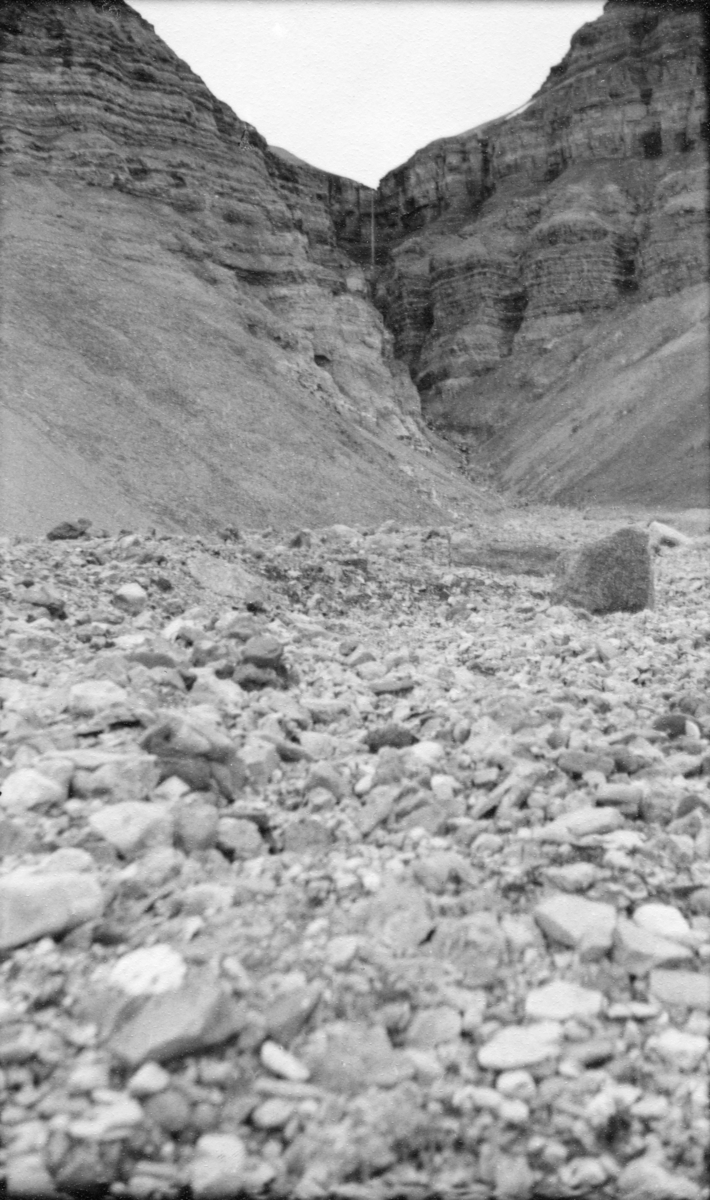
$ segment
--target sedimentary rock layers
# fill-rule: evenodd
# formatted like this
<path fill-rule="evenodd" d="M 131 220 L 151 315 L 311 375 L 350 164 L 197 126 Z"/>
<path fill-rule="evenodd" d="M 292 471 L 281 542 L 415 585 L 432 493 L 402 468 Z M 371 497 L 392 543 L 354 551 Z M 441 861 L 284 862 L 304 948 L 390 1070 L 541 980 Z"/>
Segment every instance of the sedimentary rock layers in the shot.
<path fill-rule="evenodd" d="M 568 53 L 534 98 L 515 114 L 426 147 L 382 181 L 377 200 L 378 236 L 391 247 L 391 259 L 378 281 L 377 302 L 393 332 L 396 351 L 407 361 L 426 407 L 446 424 L 448 403 L 520 350 L 549 348 L 549 340 L 620 305 L 667 295 L 708 278 L 704 218 L 707 192 L 700 17 L 697 11 L 611 2 L 600 19 L 577 32 Z"/>
<path fill-rule="evenodd" d="M 158 39 L 151 26 L 121 0 L 107 4 L 77 3 L 5 4 L 0 19 L 2 38 L 2 88 L 3 156 L 12 174 L 40 182 L 49 177 L 64 187 L 122 193 L 150 205 L 168 205 L 165 227 L 172 248 L 205 282 L 216 282 L 215 270 L 230 272 L 247 331 L 285 358 L 284 375 L 321 394 L 325 403 L 367 424 L 383 424 L 393 434 L 418 439 L 412 416 L 419 404 L 409 377 L 394 363 L 390 337 L 368 299 L 364 273 L 347 253 L 367 244 L 370 190 L 270 152 L 263 137 L 211 94 L 203 82 Z"/>

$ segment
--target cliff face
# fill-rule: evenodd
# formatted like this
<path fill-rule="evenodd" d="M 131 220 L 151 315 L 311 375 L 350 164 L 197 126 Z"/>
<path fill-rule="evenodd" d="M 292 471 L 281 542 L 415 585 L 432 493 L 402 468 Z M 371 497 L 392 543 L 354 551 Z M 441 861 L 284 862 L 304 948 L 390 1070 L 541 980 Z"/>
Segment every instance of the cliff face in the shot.
<path fill-rule="evenodd" d="M 122 0 L 19 1 L 0 8 L 1 179 L 3 211 L 3 336 L 6 364 L 2 401 L 4 506 L 39 524 L 51 518 L 45 484 L 66 504 L 93 503 L 105 521 L 119 511 L 129 523 L 134 511 L 195 530 L 228 519 L 249 522 L 380 519 L 427 507 L 433 485 L 416 453 L 404 472 L 392 468 L 392 455 L 429 447 L 422 436 L 418 396 L 405 365 L 394 359 L 392 337 L 369 298 L 364 272 L 356 260 L 369 228 L 370 191 L 272 152 L 257 131 L 237 118 Z"/>
<path fill-rule="evenodd" d="M 376 206 L 378 239 L 387 260 L 378 277 L 377 301 L 394 336 L 396 352 L 409 366 L 428 418 L 445 428 L 491 440 L 488 448 L 499 463 L 510 458 L 509 427 L 519 435 L 529 415 L 529 400 L 539 400 L 567 381 L 566 373 L 595 326 L 613 313 L 622 325 L 640 306 L 707 281 L 706 198 L 706 135 L 701 16 L 697 9 L 610 2 L 599 20 L 577 31 L 568 53 L 533 99 L 515 114 L 429 146 L 382 180 Z M 705 488 L 704 447 L 697 446 L 697 486 Z M 556 495 L 557 478 L 550 481 L 546 498 Z M 665 307 L 656 305 L 656 320 L 665 321 Z"/>

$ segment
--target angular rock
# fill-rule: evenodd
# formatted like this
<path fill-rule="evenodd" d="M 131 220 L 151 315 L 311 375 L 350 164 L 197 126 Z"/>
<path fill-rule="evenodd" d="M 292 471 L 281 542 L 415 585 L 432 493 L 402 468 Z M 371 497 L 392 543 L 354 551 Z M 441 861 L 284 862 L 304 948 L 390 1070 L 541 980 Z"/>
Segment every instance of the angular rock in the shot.
<path fill-rule="evenodd" d="M 128 698 L 128 694 L 125 689 L 109 679 L 85 681 L 72 686 L 69 693 L 68 704 L 69 710 L 73 715 L 91 717 L 110 707 L 126 705 Z"/>
<path fill-rule="evenodd" d="M 552 603 L 584 608 L 595 615 L 615 612 L 637 612 L 654 606 L 653 571 L 647 532 L 627 526 L 604 538 L 563 554 L 558 561 L 551 599 Z"/>
<path fill-rule="evenodd" d="M 239 1194 L 244 1181 L 246 1164 L 246 1150 L 243 1142 L 236 1134 L 224 1133 L 212 1133 L 201 1135 L 195 1146 L 195 1155 L 189 1167 L 189 1179 L 193 1200 L 221 1200 Z"/>
<path fill-rule="evenodd" d="M 546 935 L 561 944 L 577 949 L 582 957 L 588 961 L 600 958 L 611 948 L 617 917 L 616 911 L 612 905 L 568 894 L 558 894 L 545 899 L 533 909 L 535 920 Z"/>
<path fill-rule="evenodd" d="M 561 1049 L 562 1027 L 561 1023 L 556 1021 L 540 1021 L 528 1026 L 520 1026 L 510 1025 L 498 1031 L 478 1051 L 478 1062 L 484 1069 L 509 1070 L 529 1066 L 559 1055 Z"/>
<path fill-rule="evenodd" d="M 670 1172 L 652 1157 L 635 1158 L 623 1168 L 616 1181 L 616 1194 L 620 1200 L 701 1200 L 702 1192 L 700 1186 L 693 1181 L 677 1173 Z"/>
<path fill-rule="evenodd" d="M 555 980 L 529 992 L 525 1001 L 525 1015 L 534 1020 L 546 1020 L 565 1021 L 575 1017 L 593 1017 L 599 1014 L 603 1005 L 603 994 L 599 991 L 588 989 L 569 981 Z"/>
<path fill-rule="evenodd" d="M 56 804 L 61 804 L 67 799 L 68 787 L 48 778 L 35 768 L 27 767 L 18 770 L 7 776 L 0 786 L 0 807 L 12 812 L 18 813 L 29 810 L 49 808 Z"/>
<path fill-rule="evenodd" d="M 132 858 L 149 847 L 171 845 L 173 836 L 173 819 L 169 806 L 154 802 L 127 801 L 116 804 L 108 805 L 89 816 L 88 825 L 127 858 Z"/>
<path fill-rule="evenodd" d="M 144 610 L 148 601 L 148 594 L 140 584 L 134 582 L 130 582 L 121 586 L 114 594 L 112 598 L 113 603 L 116 607 L 134 617 Z"/>
<path fill-rule="evenodd" d="M 235 1001 L 230 994 L 217 984 L 207 981 L 189 980 L 179 988 L 154 995 L 142 1003 L 133 1000 L 119 1016 L 109 1038 L 108 1047 L 121 1062 L 134 1069 L 147 1060 L 162 1062 L 224 1043 L 245 1028 L 248 1022 L 246 1009 Z"/>
<path fill-rule="evenodd" d="M 710 974 L 680 969 L 676 970 L 659 968 L 650 971 L 649 982 L 651 995 L 665 1005 L 685 1007 L 710 1012 Z"/>
<path fill-rule="evenodd" d="M 639 976 L 646 975 L 653 967 L 677 965 L 681 966 L 693 960 L 692 951 L 686 946 L 668 939 L 624 917 L 618 917 L 614 934 L 614 960 L 632 975 Z"/>
<path fill-rule="evenodd" d="M 0 952 L 49 935 L 60 934 L 101 915 L 104 904 L 103 893 L 97 878 L 85 872 L 60 872 L 41 875 L 22 868 L 0 879 Z"/>

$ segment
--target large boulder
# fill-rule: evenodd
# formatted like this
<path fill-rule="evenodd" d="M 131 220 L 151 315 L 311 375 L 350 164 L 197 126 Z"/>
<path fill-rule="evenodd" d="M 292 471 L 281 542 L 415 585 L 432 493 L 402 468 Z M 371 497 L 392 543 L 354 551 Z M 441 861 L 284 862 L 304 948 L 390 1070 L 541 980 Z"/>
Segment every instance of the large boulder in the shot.
<path fill-rule="evenodd" d="M 561 554 L 555 567 L 555 579 L 551 598 L 553 602 L 583 608 L 592 613 L 603 614 L 619 611 L 636 612 L 654 606 L 654 584 L 648 532 L 627 526 L 606 537 Z"/>

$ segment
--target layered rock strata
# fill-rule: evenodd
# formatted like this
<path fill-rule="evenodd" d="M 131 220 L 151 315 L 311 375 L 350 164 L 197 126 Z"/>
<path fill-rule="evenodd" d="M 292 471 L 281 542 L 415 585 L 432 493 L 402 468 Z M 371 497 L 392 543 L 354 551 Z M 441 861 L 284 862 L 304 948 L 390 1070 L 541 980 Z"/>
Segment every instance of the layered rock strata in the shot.
<path fill-rule="evenodd" d="M 408 363 L 429 416 L 445 425 L 482 430 L 494 416 L 484 414 L 489 374 L 508 359 L 523 361 L 528 350 L 545 353 L 551 343 L 608 313 L 677 292 L 707 279 L 705 105 L 700 11 L 690 6 L 649 6 L 610 0 L 601 18 L 577 31 L 568 53 L 530 102 L 515 113 L 427 147 L 381 181 L 377 203 L 377 237 L 389 250 L 389 260 L 378 281 L 377 301 L 395 338 L 396 352 Z"/>

